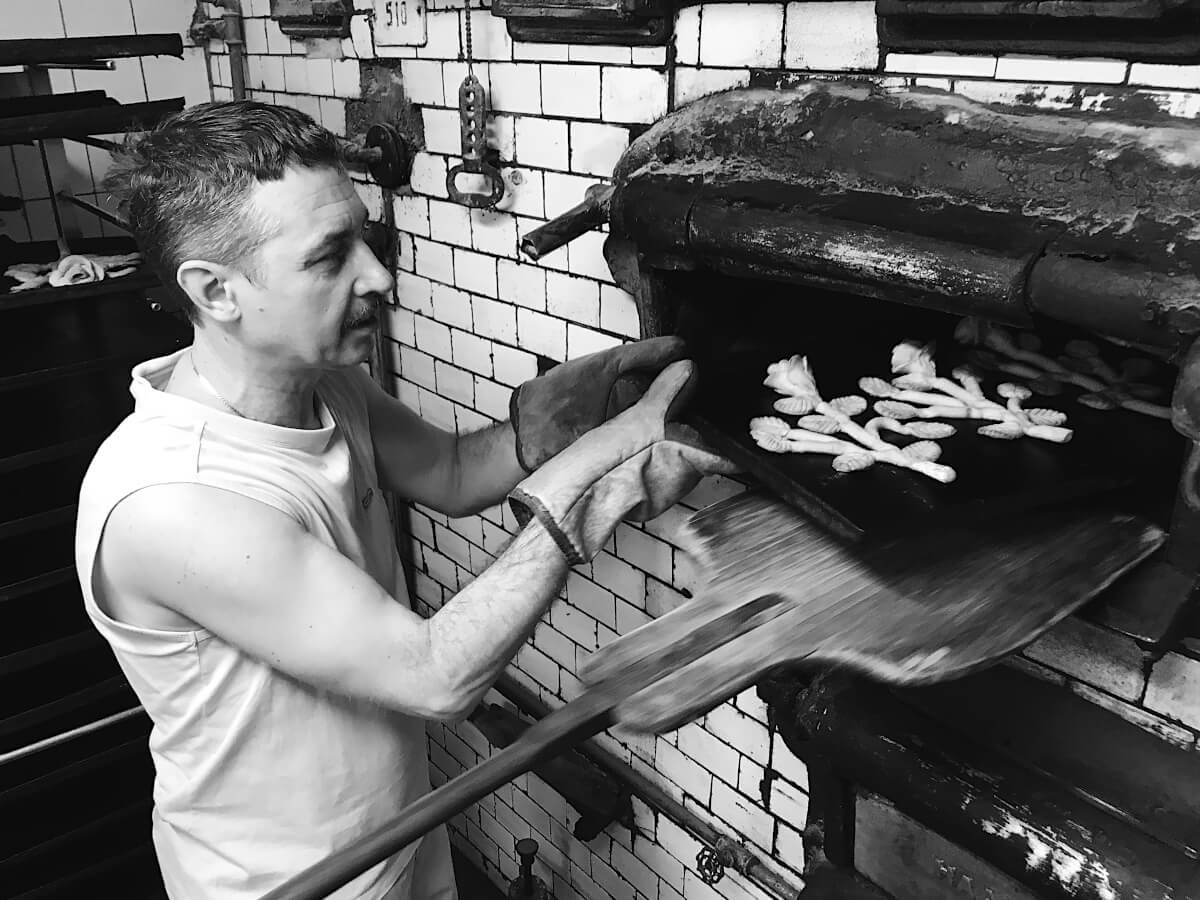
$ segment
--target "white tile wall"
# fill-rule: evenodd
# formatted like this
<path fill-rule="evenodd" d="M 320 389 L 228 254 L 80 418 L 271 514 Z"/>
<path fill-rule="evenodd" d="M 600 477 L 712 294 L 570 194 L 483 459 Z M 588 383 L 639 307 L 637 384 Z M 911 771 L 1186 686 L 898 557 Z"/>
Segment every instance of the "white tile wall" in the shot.
<path fill-rule="evenodd" d="M 997 61 L 995 57 L 944 53 L 915 54 L 891 53 L 886 56 L 885 71 L 890 72 L 914 74 L 982 78 L 991 78 L 996 75 Z"/>
<path fill-rule="evenodd" d="M 564 120 L 557 120 L 526 116 L 515 117 L 514 130 L 517 159 L 524 164 L 563 171 L 568 168 L 569 153 L 568 144 L 568 123 Z"/>
<path fill-rule="evenodd" d="M 58 0 L 66 35 L 70 37 L 84 37 L 136 33 L 132 7 L 128 2 L 96 2 L 96 0 Z M 169 31 L 182 32 L 186 26 L 186 22 L 180 22 Z M 52 7 L 52 2 L 41 5 Z"/>
<path fill-rule="evenodd" d="M 795 2 L 787 4 L 784 49 L 784 64 L 785 68 L 820 70 L 872 70 L 879 65 L 879 51 L 875 20 L 875 5 L 873 0 L 837 0 L 837 2 Z"/>
<path fill-rule="evenodd" d="M 461 77 L 453 84 L 454 98 L 452 103 L 446 95 L 442 77 L 442 64 L 435 61 L 413 60 L 404 60 L 401 64 L 402 85 L 407 96 L 413 103 L 443 105 L 457 107 L 457 90 Z"/>
<path fill-rule="evenodd" d="M 544 43 L 531 43 L 513 42 L 513 58 L 519 61 L 548 61 L 559 62 L 568 60 L 569 50 L 568 45 L 564 44 Z"/>
<path fill-rule="evenodd" d="M 711 4 L 704 7 L 700 33 L 700 61 L 707 66 L 778 68 L 782 61 L 784 4 L 731 4 Z"/>
<path fill-rule="evenodd" d="M 559 65 L 549 64 L 540 66 L 543 108 L 546 115 L 579 118 L 600 118 L 600 67 L 593 65 Z"/>
<path fill-rule="evenodd" d="M 461 121 L 457 110 L 453 110 L 425 107 L 421 109 L 426 149 L 435 153 L 453 155 L 461 152 Z"/>
<path fill-rule="evenodd" d="M 629 140 L 628 128 L 583 122 L 571 122 L 570 127 L 570 154 L 569 167 L 571 171 L 606 177 L 611 174 L 617 161 L 628 146 Z M 558 169 L 567 167 L 559 164 Z"/>
<path fill-rule="evenodd" d="M 509 62 L 498 62 L 489 64 L 490 98 L 493 110 L 520 113 L 538 113 L 542 112 L 541 85 L 538 68 Z"/>
<path fill-rule="evenodd" d="M 632 48 L 628 47 L 597 45 L 569 45 L 567 59 L 573 62 L 583 62 L 625 65 L 632 65 Z"/>
<path fill-rule="evenodd" d="M 667 77 L 665 73 L 654 69 L 605 67 L 602 82 L 601 114 L 604 121 L 626 123 L 650 123 L 663 116 L 667 109 Z"/>
<path fill-rule="evenodd" d="M 698 65 L 700 58 L 700 19 L 702 7 L 697 5 L 684 8 L 680 10 L 676 17 L 674 36 L 676 52 L 676 62 L 681 65 Z"/>
<path fill-rule="evenodd" d="M 1124 82 L 1130 66 L 1125 61 L 1105 59 L 1061 59 L 1006 55 L 999 58 L 995 73 L 995 78 L 1009 80 L 1085 83 L 1120 84 Z"/>
<path fill-rule="evenodd" d="M 1200 65 L 1180 65 L 1133 63 L 1130 70 L 1129 83 L 1135 85 L 1145 85 L 1154 87 L 1175 88 L 1194 90 L 1200 89 Z"/>
<path fill-rule="evenodd" d="M 687 68 L 681 67 L 676 70 L 676 103 L 682 105 L 688 103 L 701 97 L 739 87 L 744 87 L 749 84 L 750 74 L 748 70 L 697 68 Z"/>

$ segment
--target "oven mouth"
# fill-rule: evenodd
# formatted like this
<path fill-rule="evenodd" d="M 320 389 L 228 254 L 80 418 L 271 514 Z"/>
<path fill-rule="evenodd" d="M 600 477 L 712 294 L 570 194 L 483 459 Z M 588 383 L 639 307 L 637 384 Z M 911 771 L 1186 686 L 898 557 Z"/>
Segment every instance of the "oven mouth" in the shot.
<path fill-rule="evenodd" d="M 856 295 L 791 284 L 740 278 L 703 269 L 662 274 L 664 293 L 678 301 L 676 333 L 684 337 L 699 366 L 702 380 L 688 415 L 706 440 L 769 490 L 847 541 L 882 539 L 1012 514 L 1049 505 L 1095 501 L 1166 524 L 1182 459 L 1183 444 L 1169 422 L 1121 409 L 1099 411 L 1077 402 L 1084 390 L 1065 384 L 1057 395 L 1035 395 L 1024 405 L 1064 411 L 1075 434 L 1065 445 L 1024 437 L 1013 440 L 992 439 L 974 433 L 984 421 L 937 419 L 955 425 L 955 435 L 939 440 L 943 453 L 939 461 L 956 469 L 957 479 L 946 485 L 909 470 L 879 462 L 863 471 L 835 472 L 829 455 L 773 453 L 759 447 L 749 434 L 749 421 L 756 416 L 778 416 L 795 427 L 798 417 L 778 414 L 771 405 L 780 395 L 763 383 L 768 365 L 796 354 L 807 357 L 824 400 L 857 394 L 868 402 L 868 411 L 853 418 L 862 425 L 872 416 L 874 399 L 859 388 L 858 379 L 872 375 L 889 380 L 892 347 L 905 340 L 934 344 L 938 374 L 949 377 L 954 368 L 978 359 L 953 337 L 960 317 Z M 1060 355 L 1067 341 L 1084 336 L 1062 325 L 1039 321 L 1038 335 L 1050 355 Z M 1162 403 L 1168 402 L 1175 372 L 1171 366 L 1155 361 L 1149 381 L 1162 389 Z M 1022 380 L 975 366 L 988 397 L 998 399 L 997 384 Z M 1112 365 L 1142 353 L 1106 344 L 1101 351 Z M 918 439 L 889 433 L 886 440 L 902 447 Z"/>

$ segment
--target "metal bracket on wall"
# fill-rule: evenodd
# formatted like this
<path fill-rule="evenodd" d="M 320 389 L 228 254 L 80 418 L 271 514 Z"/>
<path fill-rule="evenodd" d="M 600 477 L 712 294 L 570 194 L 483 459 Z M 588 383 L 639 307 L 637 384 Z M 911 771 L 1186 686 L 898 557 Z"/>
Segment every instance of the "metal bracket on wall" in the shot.
<path fill-rule="evenodd" d="M 344 146 L 344 154 L 348 161 L 365 167 L 372 179 L 380 186 L 386 189 L 394 189 L 407 186 L 410 181 L 413 157 L 411 146 L 396 127 L 383 123 L 375 123 L 368 129 L 362 147 L 352 144 Z"/>
<path fill-rule="evenodd" d="M 355 12 L 353 0 L 271 0 L 270 5 L 271 16 L 277 23 L 284 34 L 298 39 L 331 37 L 340 38 L 350 37 L 350 21 Z"/>
<path fill-rule="evenodd" d="M 667 45 L 672 32 L 674 5 L 673 0 L 494 0 L 491 14 L 506 18 L 510 37 L 519 41 L 638 46 Z"/>

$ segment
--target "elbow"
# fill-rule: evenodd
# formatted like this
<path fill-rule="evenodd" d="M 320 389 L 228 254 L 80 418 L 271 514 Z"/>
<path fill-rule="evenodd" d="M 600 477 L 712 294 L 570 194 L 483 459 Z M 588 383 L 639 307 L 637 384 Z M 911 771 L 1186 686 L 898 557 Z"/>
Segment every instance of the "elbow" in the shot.
<path fill-rule="evenodd" d="M 477 513 L 481 511 L 476 505 L 465 503 L 456 497 L 439 504 L 437 510 L 450 518 L 455 519 L 463 518 Z"/>
<path fill-rule="evenodd" d="M 439 691 L 429 699 L 428 717 L 432 720 L 452 724 L 464 721 L 479 704 L 483 691 L 470 690 L 448 687 Z"/>

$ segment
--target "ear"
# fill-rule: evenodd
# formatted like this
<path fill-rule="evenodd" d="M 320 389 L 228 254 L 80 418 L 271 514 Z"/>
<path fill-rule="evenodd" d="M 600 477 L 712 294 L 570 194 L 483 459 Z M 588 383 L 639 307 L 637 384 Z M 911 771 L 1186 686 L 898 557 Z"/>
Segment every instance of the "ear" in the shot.
<path fill-rule="evenodd" d="M 224 266 L 202 260 L 186 260 L 177 267 L 176 278 L 177 284 L 193 304 L 207 316 L 221 322 L 232 322 L 240 317 L 240 308 L 231 281 L 231 272 Z"/>

